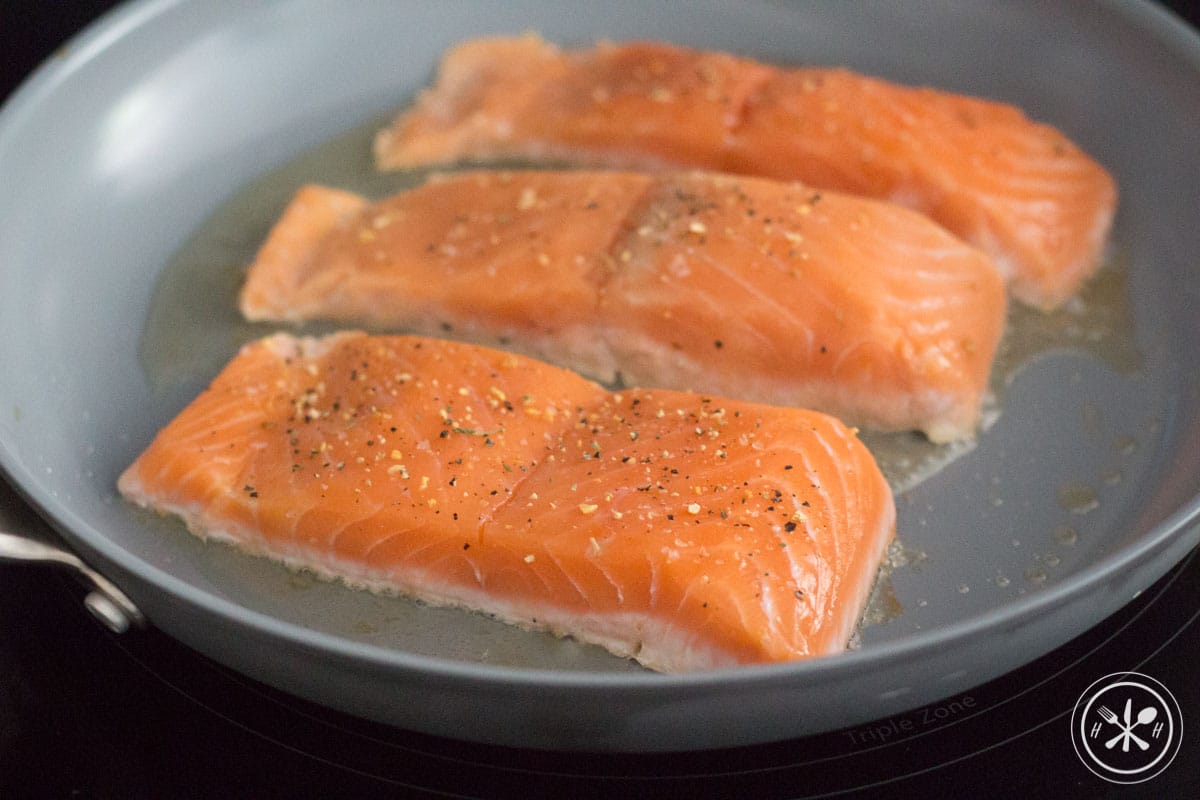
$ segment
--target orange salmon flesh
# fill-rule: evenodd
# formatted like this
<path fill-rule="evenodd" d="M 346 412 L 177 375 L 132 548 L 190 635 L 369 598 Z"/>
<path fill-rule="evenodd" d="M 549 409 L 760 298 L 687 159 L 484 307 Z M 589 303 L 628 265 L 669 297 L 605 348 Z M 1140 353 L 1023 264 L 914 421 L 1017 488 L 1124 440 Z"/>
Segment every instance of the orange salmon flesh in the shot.
<path fill-rule="evenodd" d="M 672 391 L 632 390 L 612 393 L 566 370 L 497 350 L 433 339 L 345 333 L 305 340 L 281 334 L 246 345 L 202 395 L 170 422 L 118 480 L 121 493 L 135 503 L 182 517 L 194 533 L 356 585 L 485 612 L 515 624 L 591 641 L 658 670 L 678 671 L 795 659 L 839 652 L 847 645 L 895 527 L 893 497 L 870 454 L 847 426 L 823 414 Z"/>
<path fill-rule="evenodd" d="M 1067 300 L 1100 264 L 1118 199 L 1113 176 L 1059 131 L 1029 119 L 1014 106 L 930 89 L 901 86 L 839 68 L 782 68 L 727 54 L 649 42 L 604 43 L 589 49 L 565 51 L 534 36 L 471 40 L 446 52 L 434 84 L 377 136 L 374 150 L 379 168 L 394 169 L 455 162 L 519 158 L 641 169 L 696 168 L 804 181 L 816 187 L 865 195 L 912 206 L 995 257 L 1010 279 L 1015 297 L 1048 310 Z"/>
<path fill-rule="evenodd" d="M 249 270 L 239 303 L 247 319 L 283 322 L 329 319 L 352 325 L 441 336 L 511 349 L 573 369 L 601 382 L 696 391 L 825 411 L 851 424 L 882 430 L 921 430 L 937 442 L 974 436 L 1006 315 L 1005 283 L 991 259 L 919 214 L 896 205 L 767 179 L 702 173 L 643 174 L 602 171 L 459 172 L 436 177 L 418 188 L 374 203 L 348 192 L 312 186 L 300 190 L 270 234 Z"/>

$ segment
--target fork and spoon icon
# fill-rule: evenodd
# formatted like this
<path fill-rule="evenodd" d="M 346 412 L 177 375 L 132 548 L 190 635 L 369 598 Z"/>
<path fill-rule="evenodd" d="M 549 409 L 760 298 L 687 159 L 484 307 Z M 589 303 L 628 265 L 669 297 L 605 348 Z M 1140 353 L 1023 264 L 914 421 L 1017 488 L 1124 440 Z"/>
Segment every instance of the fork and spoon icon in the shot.
<path fill-rule="evenodd" d="M 1132 731 L 1137 727 L 1151 723 L 1156 719 L 1158 712 L 1157 708 L 1153 706 L 1148 706 L 1140 710 L 1136 718 L 1132 718 L 1132 699 L 1127 699 L 1124 710 L 1123 719 L 1118 717 L 1113 711 L 1103 705 L 1099 706 L 1097 711 L 1102 719 L 1121 728 L 1121 732 L 1105 743 L 1105 748 L 1112 750 L 1120 741 L 1123 752 L 1129 752 L 1129 746 L 1131 741 L 1143 751 L 1149 750 L 1149 744 Z"/>

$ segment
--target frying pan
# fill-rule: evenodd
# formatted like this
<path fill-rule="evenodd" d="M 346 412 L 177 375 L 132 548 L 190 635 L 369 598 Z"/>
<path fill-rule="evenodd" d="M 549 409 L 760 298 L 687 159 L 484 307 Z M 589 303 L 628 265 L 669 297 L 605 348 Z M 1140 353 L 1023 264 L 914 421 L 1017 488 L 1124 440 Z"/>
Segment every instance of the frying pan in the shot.
<path fill-rule="evenodd" d="M 140 0 L 119 8 L 76 38 L 29 80 L 0 113 L 0 467 L 19 492 L 80 555 L 125 592 L 153 625 L 222 663 L 279 688 L 367 718 L 429 733 L 507 745 L 569 749 L 666 751 L 752 744 L 855 725 L 947 698 L 1034 659 L 1115 612 L 1200 542 L 1200 227 L 1194 219 L 1200 204 L 1200 41 L 1180 23 L 1148 4 L 1011 2 L 590 4 Z M 370 163 L 356 142 L 429 80 L 441 50 L 467 35 L 533 30 L 564 44 L 648 36 L 791 63 L 840 64 L 905 83 L 928 84 L 1012 102 L 1063 130 L 1114 172 L 1122 191 L 1110 264 L 1079 305 L 1052 321 L 1025 316 L 1018 326 L 1042 337 L 996 373 L 997 417 L 974 444 L 899 492 L 899 541 L 854 649 L 842 655 L 804 662 L 668 676 L 646 673 L 591 648 L 502 626 L 484 617 L 348 590 L 192 538 L 180 525 L 133 510 L 115 495 L 114 480 L 160 427 L 203 387 L 241 342 L 266 330 L 240 324 L 230 305 L 237 273 L 296 182 L 363 175 Z"/>

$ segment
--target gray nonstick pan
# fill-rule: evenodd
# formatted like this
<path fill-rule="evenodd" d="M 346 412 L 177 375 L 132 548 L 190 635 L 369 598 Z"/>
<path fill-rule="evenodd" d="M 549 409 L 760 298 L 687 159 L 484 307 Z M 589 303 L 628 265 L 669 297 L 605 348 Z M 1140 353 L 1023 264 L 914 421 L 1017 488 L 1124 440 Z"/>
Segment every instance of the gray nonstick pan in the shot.
<path fill-rule="evenodd" d="M 143 0 L 118 8 L 64 47 L 0 111 L 0 470 L 84 561 L 119 588 L 150 624 L 236 670 L 298 695 L 368 718 L 427 733 L 524 747 L 658 751 L 720 747 L 771 741 L 858 724 L 949 697 L 1029 662 L 1114 613 L 1200 543 L 1200 40 L 1172 17 L 1146 3 L 818 2 L 556 3 Z M 657 38 L 795 64 L 842 64 L 872 75 L 1006 100 L 1063 130 L 1116 175 L 1121 195 L 1110 258 L 1076 302 L 1050 316 L 1016 308 L 993 381 L 995 400 L 986 428 L 971 446 L 938 449 L 904 436 L 870 439 L 898 489 L 899 537 L 851 651 L 833 658 L 685 675 L 653 674 L 576 642 L 511 629 L 485 617 L 352 590 L 194 539 L 179 524 L 134 510 L 115 494 L 116 476 L 243 342 L 271 329 L 240 322 L 233 303 L 241 270 L 296 185 L 311 180 L 382 194 L 412 177 L 374 175 L 366 148 L 371 132 L 428 82 L 443 48 L 474 34 L 529 31 L 568 45 L 610 39 Z"/>

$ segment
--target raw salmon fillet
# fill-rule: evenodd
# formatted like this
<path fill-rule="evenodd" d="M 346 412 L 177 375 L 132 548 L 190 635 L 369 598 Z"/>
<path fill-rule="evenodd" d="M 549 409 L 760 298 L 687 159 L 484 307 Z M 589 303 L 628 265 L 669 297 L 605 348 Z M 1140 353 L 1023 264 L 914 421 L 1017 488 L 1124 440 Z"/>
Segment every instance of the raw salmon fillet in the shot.
<path fill-rule="evenodd" d="M 298 192 L 251 265 L 239 304 L 251 320 L 290 321 L 328 319 L 501 346 L 575 369 L 601 382 L 691 390 L 821 410 L 853 424 L 884 430 L 922 430 L 936 442 L 973 436 L 1007 309 L 1003 280 L 989 258 L 922 216 L 900 206 L 766 179 L 712 174 L 527 171 L 454 173 L 376 203 L 346 192 L 311 186 Z"/>
<path fill-rule="evenodd" d="M 1050 309 L 1067 299 L 1100 264 L 1116 204 L 1116 186 L 1110 174 L 1053 127 L 1033 122 L 1013 106 L 924 88 L 905 87 L 837 68 L 781 68 L 730 55 L 655 43 L 601 44 L 592 49 L 565 51 L 534 36 L 471 40 L 450 50 L 443 59 L 435 84 L 376 138 L 376 164 L 391 169 L 461 161 L 510 158 L 564 160 L 622 168 L 696 168 L 801 180 L 814 186 L 895 201 L 922 211 L 961 237 L 991 253 L 1011 278 L 1014 295 L 1029 303 Z"/>
<path fill-rule="evenodd" d="M 870 454 L 848 427 L 826 415 L 670 391 L 631 390 L 613 394 L 571 372 L 497 350 L 434 339 L 343 333 L 320 339 L 300 339 L 281 334 L 246 345 L 204 393 L 167 425 L 119 479 L 121 493 L 137 504 L 181 516 L 194 533 L 356 585 L 482 611 L 512 623 L 576 637 L 660 670 L 675 671 L 794 659 L 838 652 L 847 645 L 894 529 L 893 497 Z"/>

